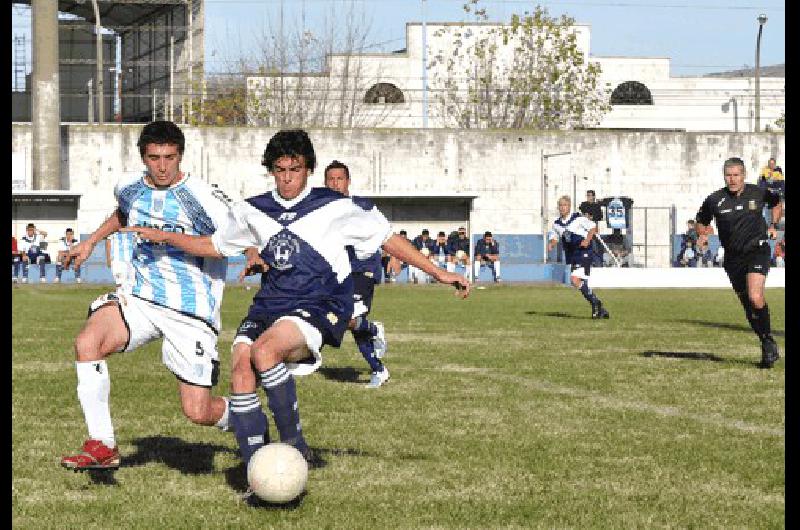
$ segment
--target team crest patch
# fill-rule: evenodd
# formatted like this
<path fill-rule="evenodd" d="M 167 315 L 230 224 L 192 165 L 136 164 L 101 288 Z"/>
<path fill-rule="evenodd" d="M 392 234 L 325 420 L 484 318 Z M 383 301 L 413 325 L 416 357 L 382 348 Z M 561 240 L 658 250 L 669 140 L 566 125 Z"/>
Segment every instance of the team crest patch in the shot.
<path fill-rule="evenodd" d="M 300 243 L 291 233 L 284 232 L 275 235 L 271 237 L 267 245 L 268 250 L 273 256 L 271 266 L 279 270 L 287 270 L 293 267 L 290 260 L 293 255 L 299 252 L 300 248 Z"/>
<path fill-rule="evenodd" d="M 338 318 L 334 313 L 330 312 L 326 315 L 326 316 L 329 321 L 332 325 L 336 325 L 339 319 Z"/>
<path fill-rule="evenodd" d="M 754 200 L 749 200 L 748 203 L 748 208 L 750 211 L 754 211 L 757 209 L 756 206 L 756 201 Z"/>

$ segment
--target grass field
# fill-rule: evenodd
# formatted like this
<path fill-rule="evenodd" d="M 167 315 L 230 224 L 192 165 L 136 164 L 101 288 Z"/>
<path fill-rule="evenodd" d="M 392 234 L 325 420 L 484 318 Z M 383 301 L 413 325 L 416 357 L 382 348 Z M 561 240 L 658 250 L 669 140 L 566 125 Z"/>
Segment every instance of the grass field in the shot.
<path fill-rule="evenodd" d="M 725 528 L 782 528 L 784 524 L 784 359 L 771 370 L 759 370 L 760 349 L 731 290 L 598 290 L 613 318 L 606 321 L 591 321 L 589 307 L 579 294 L 562 285 L 500 285 L 474 291 L 468 300 L 459 301 L 443 286 L 382 286 L 377 289 L 373 317 L 385 323 L 390 350 L 385 360 L 393 378 L 380 390 L 367 390 L 368 370 L 349 334 L 341 349 L 325 349 L 323 371 L 297 380 L 300 409 L 307 441 L 322 453 L 328 465 L 310 472 L 307 495 L 292 509 L 251 509 L 237 499 L 246 486 L 232 434 L 191 424 L 180 412 L 175 379 L 160 363 L 160 344 L 110 358 L 112 412 L 123 465 L 114 475 L 75 474 L 59 468 L 59 457 L 78 448 L 87 434 L 77 398 L 72 339 L 82 325 L 89 302 L 104 291 L 103 287 L 23 286 L 13 290 L 13 452 L 12 507 L 14 528 Z M 220 348 L 223 371 L 218 392 L 228 392 L 230 342 L 254 292 L 236 286 L 226 290 Z M 784 290 L 772 289 L 767 292 L 773 326 L 783 357 Z"/>

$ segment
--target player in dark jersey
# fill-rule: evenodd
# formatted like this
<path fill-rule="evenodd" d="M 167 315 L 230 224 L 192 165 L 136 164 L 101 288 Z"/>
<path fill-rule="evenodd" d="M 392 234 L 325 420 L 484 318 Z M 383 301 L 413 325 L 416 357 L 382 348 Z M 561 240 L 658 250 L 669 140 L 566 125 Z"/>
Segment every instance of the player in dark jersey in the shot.
<path fill-rule="evenodd" d="M 366 318 L 371 309 L 375 286 L 380 280 L 382 271 L 381 252 L 377 252 L 365 260 L 358 260 L 351 246 L 348 250 L 350 258 L 354 288 L 354 311 L 348 325 L 359 350 L 371 368 L 371 378 L 367 388 L 377 388 L 390 379 L 389 371 L 383 364 L 381 359 L 387 351 L 387 345 L 383 323 L 376 321 L 371 322 Z M 325 169 L 325 186 L 346 196 L 350 196 L 349 187 L 351 181 L 348 167 L 341 162 L 334 160 Z M 376 207 L 371 200 L 363 197 L 351 196 L 352 200 L 359 206 L 368 211 Z"/>
<path fill-rule="evenodd" d="M 724 162 L 723 169 L 726 186 L 714 192 L 706 198 L 696 216 L 696 230 L 700 237 L 707 238 L 712 220 L 716 222 L 720 242 L 725 251 L 724 268 L 741 303 L 751 327 L 761 341 L 762 357 L 760 367 L 771 368 L 779 358 L 778 346 L 772 336 L 769 309 L 764 296 L 764 287 L 770 264 L 771 251 L 768 238 L 774 239 L 777 234 L 777 224 L 782 216 L 782 204 L 778 195 L 767 189 L 760 188 L 756 185 L 745 183 L 746 172 L 744 162 L 739 158 L 730 158 Z M 770 209 L 772 222 L 768 226 L 762 214 L 764 207 Z"/>
<path fill-rule="evenodd" d="M 586 217 L 578 213 L 571 213 L 571 200 L 569 196 L 562 196 L 558 201 L 559 218 L 555 220 L 548 236 L 548 251 L 552 250 L 560 239 L 563 245 L 566 261 L 571 267 L 570 280 L 572 284 L 592 306 L 592 319 L 609 318 L 609 314 L 600 301 L 588 285 L 589 276 L 593 259 L 593 252 L 591 248 L 591 241 L 598 231 L 595 223 Z"/>
<path fill-rule="evenodd" d="M 320 461 L 309 448 L 301 430 L 294 375 L 312 374 L 320 365 L 322 345 L 339 346 L 353 311 L 353 284 L 347 246 L 352 246 L 358 259 L 364 259 L 381 249 L 432 276 L 439 282 L 454 285 L 462 298 L 469 294 L 470 282 L 463 276 L 440 269 L 415 249 L 407 239 L 392 233 L 388 220 L 376 209 L 366 211 L 350 199 L 330 189 L 307 187 L 308 180 L 316 164 L 314 148 L 306 132 L 301 130 L 281 130 L 269 140 L 261 162 L 275 179 L 275 189 L 234 204 L 225 222 L 210 236 L 194 236 L 139 226 L 129 228 L 147 241 L 170 244 L 196 256 L 218 257 L 239 255 L 246 248 L 256 246 L 268 268 L 261 278 L 261 286 L 237 332 L 232 355 L 231 386 L 231 421 L 243 460 L 247 464 L 254 453 L 268 441 L 267 419 L 256 391 L 258 379 L 265 392 L 281 441 L 293 445 L 313 464 Z"/>

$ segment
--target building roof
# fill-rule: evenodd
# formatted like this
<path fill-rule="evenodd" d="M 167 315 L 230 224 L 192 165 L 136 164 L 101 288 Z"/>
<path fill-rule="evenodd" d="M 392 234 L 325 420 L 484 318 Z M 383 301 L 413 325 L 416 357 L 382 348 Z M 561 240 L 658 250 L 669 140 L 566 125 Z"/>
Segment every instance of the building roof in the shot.
<path fill-rule="evenodd" d="M 723 77 L 727 78 L 736 77 L 754 77 L 755 73 L 755 68 L 748 68 L 743 69 L 706 74 L 704 77 Z M 782 64 L 766 66 L 760 66 L 759 71 L 760 77 L 785 77 L 785 63 Z"/>
<path fill-rule="evenodd" d="M 103 0 L 98 0 L 98 9 L 102 26 L 120 33 L 134 26 L 143 19 L 147 19 L 167 6 L 181 5 L 185 4 L 185 0 L 119 0 L 115 2 L 110 2 Z M 58 0 L 58 11 L 74 15 L 84 19 L 89 22 L 94 23 L 95 17 L 92 0 Z M 26 4 L 30 5 L 32 0 L 15 0 L 15 3 Z"/>

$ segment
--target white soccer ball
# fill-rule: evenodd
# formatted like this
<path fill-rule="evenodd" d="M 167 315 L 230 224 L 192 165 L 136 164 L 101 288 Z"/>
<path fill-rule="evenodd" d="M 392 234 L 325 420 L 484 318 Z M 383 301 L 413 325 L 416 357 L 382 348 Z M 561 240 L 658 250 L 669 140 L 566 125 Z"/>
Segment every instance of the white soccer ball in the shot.
<path fill-rule="evenodd" d="M 266 502 L 277 503 L 287 503 L 297 498 L 304 490 L 307 482 L 308 472 L 308 465 L 302 454 L 293 446 L 279 442 L 265 445 L 256 451 L 250 459 L 247 469 L 247 477 L 249 486 L 258 497 Z"/>
<path fill-rule="evenodd" d="M 427 247 L 423 247 L 420 251 L 424 256 L 428 256 L 430 255 L 430 251 Z"/>

